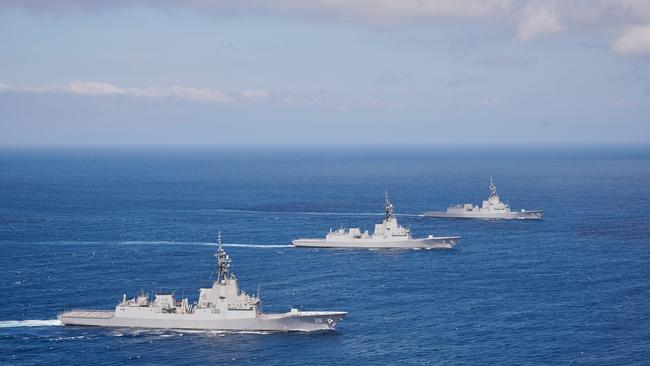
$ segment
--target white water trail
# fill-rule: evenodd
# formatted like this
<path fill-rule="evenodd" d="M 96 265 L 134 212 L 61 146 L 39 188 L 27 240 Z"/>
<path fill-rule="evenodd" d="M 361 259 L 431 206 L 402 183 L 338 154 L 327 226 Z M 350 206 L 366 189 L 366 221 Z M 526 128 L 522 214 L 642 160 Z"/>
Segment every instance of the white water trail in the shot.
<path fill-rule="evenodd" d="M 233 213 L 264 214 L 275 215 L 299 215 L 322 216 L 382 216 L 385 214 L 382 212 L 327 212 L 305 211 L 270 211 L 254 210 L 232 209 L 217 209 L 216 212 Z M 421 214 L 399 213 L 395 216 L 412 217 L 419 217 L 424 216 Z"/>
<path fill-rule="evenodd" d="M 216 212 L 233 213 L 263 214 L 282 215 L 310 215 L 341 216 L 380 216 L 384 214 L 381 212 L 376 213 L 374 212 L 328 212 L 306 211 L 273 211 L 255 210 L 233 209 L 217 209 Z"/>
<path fill-rule="evenodd" d="M 290 244 L 281 244 L 283 245 L 275 244 L 222 244 L 222 246 L 227 247 L 236 247 L 257 248 L 290 248 L 294 246 Z M 217 245 L 216 243 L 212 245 Z"/>
<path fill-rule="evenodd" d="M 46 245 L 121 245 L 194 245 L 217 246 L 217 242 L 201 242 L 179 241 L 50 241 L 46 242 L 34 242 L 31 244 Z M 257 248 L 267 249 L 276 248 L 289 248 L 294 246 L 290 244 L 259 244 L 237 243 L 225 243 L 221 246 L 228 247 Z"/>
<path fill-rule="evenodd" d="M 117 244 L 121 244 L 128 245 L 132 244 L 141 245 L 181 245 L 185 244 L 196 245 L 217 246 L 219 243 L 211 242 L 186 242 L 164 241 L 123 241 L 121 242 L 117 242 Z M 293 247 L 293 245 L 287 244 L 262 244 L 228 243 L 223 243 L 222 246 L 225 247 L 232 247 L 255 248 L 267 248 L 265 249 L 274 248 L 286 248 Z"/>
<path fill-rule="evenodd" d="M 41 320 L 33 319 L 31 320 L 8 320 L 0 321 L 0 328 L 4 328 L 27 327 L 34 327 L 55 326 L 59 326 L 64 325 L 57 319 L 53 319 Z"/>

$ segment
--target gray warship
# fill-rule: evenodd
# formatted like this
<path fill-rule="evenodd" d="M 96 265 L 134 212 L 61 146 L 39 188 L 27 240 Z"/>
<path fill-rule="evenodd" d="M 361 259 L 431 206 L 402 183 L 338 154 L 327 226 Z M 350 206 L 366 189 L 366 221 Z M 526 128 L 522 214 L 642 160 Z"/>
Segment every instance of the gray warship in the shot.
<path fill-rule="evenodd" d="M 199 301 L 191 305 L 186 297 L 177 302 L 172 295 L 166 294 L 156 295 L 153 300 L 142 291 L 138 297 L 128 299 L 125 294 L 114 310 L 107 311 L 87 310 L 73 310 L 59 314 L 58 319 L 65 325 L 137 328 L 151 328 L 234 331 L 277 331 L 281 332 L 300 331 L 323 331 L 332 330 L 346 316 L 347 312 L 331 311 L 304 311 L 293 309 L 286 313 L 266 314 L 261 311 L 261 302 L 260 297 L 247 294 L 239 289 L 236 276 L 230 272 L 231 260 L 220 244 L 216 255 L 219 275 L 210 288 L 200 288 Z"/>
<path fill-rule="evenodd" d="M 451 249 L 460 240 L 459 236 L 434 237 L 432 234 L 425 238 L 413 239 L 409 230 L 411 229 L 400 226 L 393 212 L 393 206 L 388 199 L 388 194 L 386 193 L 384 208 L 385 210 L 383 222 L 375 225 L 374 231 L 371 235 L 366 229 L 363 233 L 359 228 L 341 228 L 333 232 L 331 228 L 324 239 L 318 238 L 311 239 L 305 238 L 293 240 L 292 244 L 296 247 L 344 248 L 368 248 L 381 249 L 410 248 L 433 249 Z"/>
<path fill-rule="evenodd" d="M 482 207 L 470 203 L 450 206 L 446 212 L 424 212 L 423 216 L 428 217 L 482 219 L 541 219 L 543 215 L 543 210 L 530 210 L 512 211 L 509 204 L 502 202 L 497 192 L 496 186 L 490 177 L 489 194 L 488 200 L 483 200 Z"/>

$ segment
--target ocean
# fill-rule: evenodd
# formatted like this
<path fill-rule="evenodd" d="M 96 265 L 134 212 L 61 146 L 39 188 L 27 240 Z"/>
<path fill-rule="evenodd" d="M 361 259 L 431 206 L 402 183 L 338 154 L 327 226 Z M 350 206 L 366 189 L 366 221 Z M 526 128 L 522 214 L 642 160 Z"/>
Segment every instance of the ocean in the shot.
<path fill-rule="evenodd" d="M 429 148 L 369 147 L 235 148 L 0 149 L 0 293 L 3 299 L 0 314 L 0 364 L 134 364 L 194 365 L 198 364 L 305 365 L 569 364 L 631 365 L 648 363 L 650 353 L 650 148 L 642 146 L 525 147 L 517 146 L 497 149 L 488 146 Z M 196 302 L 199 287 L 210 286 L 215 270 L 216 232 L 220 231 L 242 289 L 254 294 L 260 288 L 264 312 L 286 312 L 292 307 L 308 310 L 338 310 L 350 312 L 334 333 L 204 332 L 63 327 L 56 320 L 57 312 L 72 308 L 111 309 L 125 293 L 170 291 Z M 385 190 L 389 195 L 401 224 L 410 227 L 415 237 L 457 235 L 463 238 L 453 250 L 342 250 L 291 248 L 290 240 L 300 237 L 319 237 L 340 226 L 370 228 L 381 219 Z M 443 210 L 451 203 L 480 202 L 486 198 L 490 176 L 513 209 L 544 209 L 545 217 L 538 221 L 506 221 L 435 219 L 419 216 L 423 211 Z"/>

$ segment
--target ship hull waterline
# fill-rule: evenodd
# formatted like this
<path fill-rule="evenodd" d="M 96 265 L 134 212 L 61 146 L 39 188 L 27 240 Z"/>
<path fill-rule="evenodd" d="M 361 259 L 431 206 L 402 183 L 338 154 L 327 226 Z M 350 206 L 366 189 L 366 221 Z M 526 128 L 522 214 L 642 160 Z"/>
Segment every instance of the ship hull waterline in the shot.
<path fill-rule="evenodd" d="M 543 211 L 514 211 L 516 212 L 500 213 L 489 213 L 457 212 L 459 213 L 451 212 L 423 212 L 422 217 L 443 218 L 472 219 L 480 219 L 497 220 L 501 219 L 506 220 L 537 220 L 541 219 L 543 215 Z"/>
<path fill-rule="evenodd" d="M 336 240 L 316 239 L 297 239 L 292 241 L 294 247 L 330 248 L 365 249 L 452 249 L 461 238 L 457 236 L 451 236 L 449 237 L 438 237 L 423 239 L 415 239 L 399 241 L 394 240 L 388 241 L 381 241 L 370 239 Z"/>
<path fill-rule="evenodd" d="M 166 314 L 161 318 L 146 318 L 124 317 L 115 316 L 113 311 L 71 311 L 62 314 L 58 317 L 62 324 L 72 326 L 84 326 L 122 328 L 160 329 L 181 330 L 231 331 L 295 332 L 332 331 L 336 326 L 347 314 L 346 312 L 304 312 L 296 314 L 289 313 L 283 314 L 262 314 L 258 317 L 245 319 L 181 319 L 187 315 Z"/>

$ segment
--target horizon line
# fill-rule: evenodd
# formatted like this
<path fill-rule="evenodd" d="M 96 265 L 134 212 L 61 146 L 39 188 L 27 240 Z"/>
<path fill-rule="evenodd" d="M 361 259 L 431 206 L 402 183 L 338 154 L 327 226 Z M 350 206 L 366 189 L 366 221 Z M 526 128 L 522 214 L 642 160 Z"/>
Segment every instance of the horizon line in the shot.
<path fill-rule="evenodd" d="M 304 149 L 313 150 L 335 148 L 349 150 L 372 150 L 382 148 L 388 148 L 402 150 L 431 150 L 442 149 L 446 150 L 455 149 L 473 150 L 489 148 L 493 150 L 525 148 L 529 149 L 550 148 L 573 149 L 596 148 L 650 148 L 650 142 L 528 142 L 490 143 L 473 143 L 469 142 L 457 143 L 378 143 L 245 143 L 183 144 L 147 143 L 143 144 L 125 143 L 75 144 L 0 144 L 0 150 L 112 150 L 116 149 L 139 150 L 208 150 L 231 149 L 248 149 L 257 150 L 261 149 L 282 150 Z"/>

